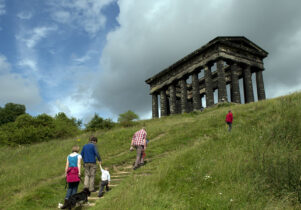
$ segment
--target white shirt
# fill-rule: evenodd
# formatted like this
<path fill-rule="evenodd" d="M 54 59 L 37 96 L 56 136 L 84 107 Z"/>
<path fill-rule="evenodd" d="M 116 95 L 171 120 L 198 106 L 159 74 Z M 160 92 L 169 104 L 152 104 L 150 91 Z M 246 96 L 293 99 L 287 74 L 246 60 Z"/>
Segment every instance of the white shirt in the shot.
<path fill-rule="evenodd" d="M 102 176 L 101 177 L 102 181 L 104 181 L 108 180 L 110 183 L 110 175 L 109 171 L 105 170 L 101 168 Z"/>

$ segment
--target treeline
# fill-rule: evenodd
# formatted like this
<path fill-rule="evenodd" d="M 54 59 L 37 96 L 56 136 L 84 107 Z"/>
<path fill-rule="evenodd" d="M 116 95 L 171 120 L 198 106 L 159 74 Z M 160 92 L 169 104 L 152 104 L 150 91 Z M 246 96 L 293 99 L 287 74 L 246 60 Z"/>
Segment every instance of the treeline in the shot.
<path fill-rule="evenodd" d="M 139 119 L 138 115 L 131 111 L 130 110 L 124 113 L 119 115 L 118 123 L 114 123 L 111 119 L 104 119 L 95 114 L 91 121 L 85 124 L 85 128 L 82 128 L 82 121 L 75 118 L 68 118 L 66 114 L 62 112 L 57 114 L 53 117 L 46 114 L 41 114 L 37 116 L 32 116 L 26 113 L 26 107 L 23 105 L 11 103 L 7 103 L 4 107 L 0 107 L 0 145 L 8 145 L 12 146 L 17 145 L 34 143 L 47 141 L 53 139 L 71 137 L 79 134 L 83 132 L 94 132 L 97 130 L 106 129 L 110 129 L 116 126 L 130 127 L 136 123 L 132 121 Z"/>
<path fill-rule="evenodd" d="M 50 139 L 58 138 L 62 138 L 75 135 L 79 133 L 80 129 L 81 121 L 79 121 L 74 118 L 69 118 L 63 113 L 58 113 L 54 118 L 46 114 L 41 114 L 35 117 L 32 116 L 26 113 L 26 109 L 24 105 L 9 103 L 4 106 L 4 108 L 0 107 L 0 144 L 11 145 L 29 144 L 32 143 L 47 141 Z"/>

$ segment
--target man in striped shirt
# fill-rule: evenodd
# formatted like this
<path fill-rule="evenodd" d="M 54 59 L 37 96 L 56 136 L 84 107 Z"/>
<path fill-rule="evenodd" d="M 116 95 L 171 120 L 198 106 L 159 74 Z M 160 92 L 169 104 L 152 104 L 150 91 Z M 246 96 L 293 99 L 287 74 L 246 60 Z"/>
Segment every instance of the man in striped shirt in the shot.
<path fill-rule="evenodd" d="M 143 151 L 146 150 L 146 139 L 147 133 L 145 128 L 143 127 L 142 129 L 134 133 L 131 143 L 131 150 L 133 147 L 136 148 L 137 155 L 136 156 L 136 160 L 133 169 L 136 170 L 139 166 L 144 164 L 144 160 L 142 158 Z"/>

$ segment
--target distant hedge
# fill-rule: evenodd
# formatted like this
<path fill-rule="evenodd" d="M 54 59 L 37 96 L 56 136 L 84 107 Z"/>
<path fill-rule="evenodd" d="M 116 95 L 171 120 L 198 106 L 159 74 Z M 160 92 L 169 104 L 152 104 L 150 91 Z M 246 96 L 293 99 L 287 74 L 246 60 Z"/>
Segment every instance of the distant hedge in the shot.
<path fill-rule="evenodd" d="M 35 117 L 30 116 L 29 114 L 22 114 L 17 117 L 14 122 L 10 122 L 0 125 L 0 145 L 14 145 L 29 144 L 39 142 L 47 141 L 51 139 L 58 138 L 63 138 L 73 136 L 79 133 L 80 131 L 78 123 L 75 118 L 69 118 L 63 113 L 58 113 L 54 118 L 46 114 L 42 114 Z"/>

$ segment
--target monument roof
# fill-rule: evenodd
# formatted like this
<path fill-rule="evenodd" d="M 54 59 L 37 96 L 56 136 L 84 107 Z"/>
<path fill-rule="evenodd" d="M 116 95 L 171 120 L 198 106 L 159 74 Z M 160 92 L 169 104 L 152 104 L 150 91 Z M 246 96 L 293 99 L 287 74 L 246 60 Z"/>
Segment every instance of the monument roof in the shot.
<path fill-rule="evenodd" d="M 251 41 L 245 37 L 243 36 L 219 36 L 210 41 L 205 45 L 201 47 L 189 54 L 184 57 L 162 71 L 146 80 L 145 82 L 149 84 L 155 79 L 160 77 L 175 68 L 183 63 L 184 63 L 192 58 L 197 55 L 200 54 L 209 48 L 213 47 L 215 45 L 222 43 L 232 46 L 237 48 L 238 47 L 247 51 L 253 54 L 255 54 L 263 59 L 264 58 L 268 55 L 268 52 L 267 52 Z"/>

